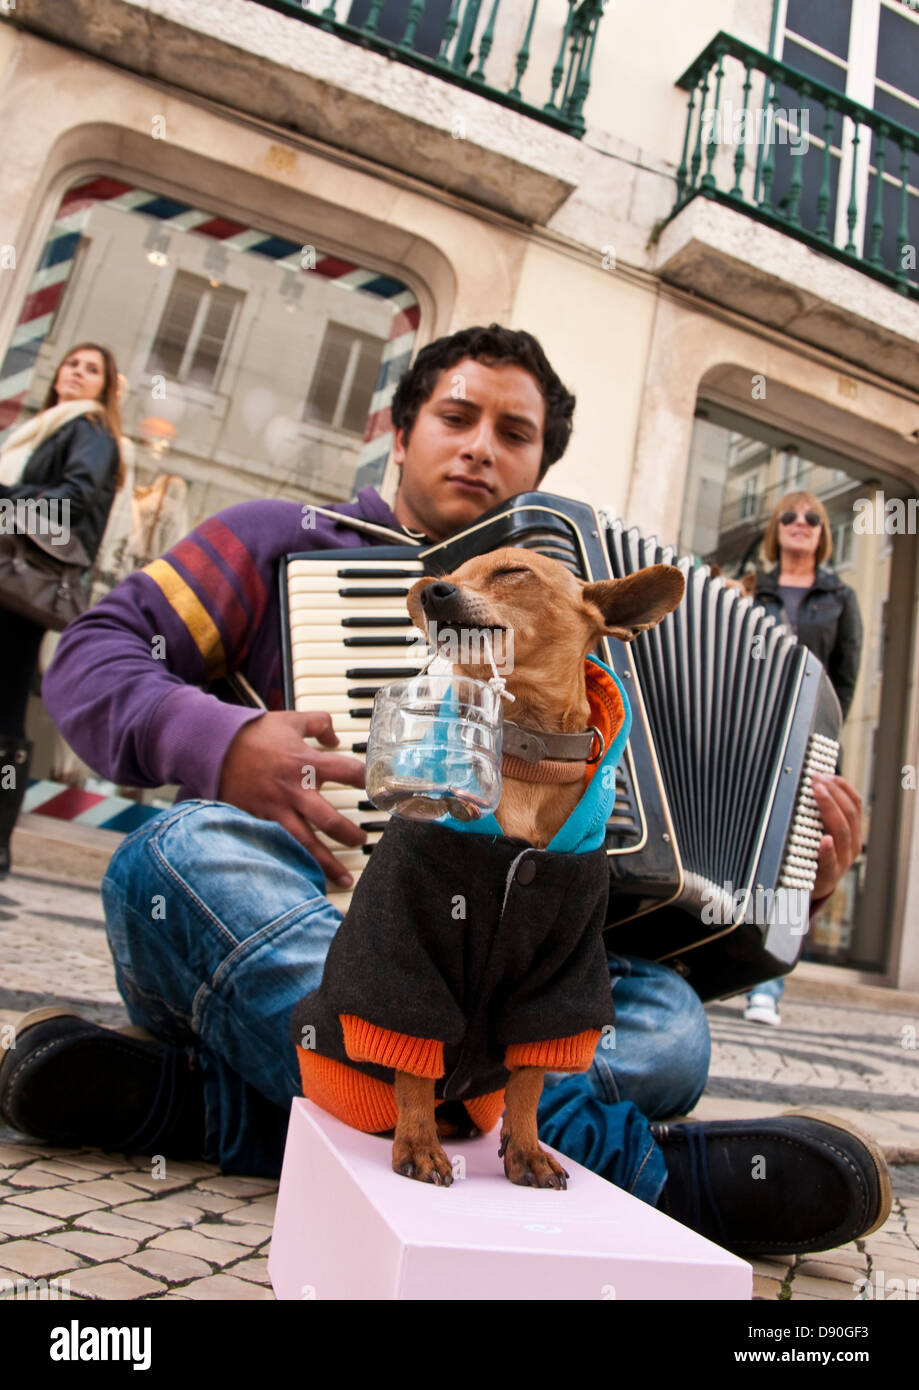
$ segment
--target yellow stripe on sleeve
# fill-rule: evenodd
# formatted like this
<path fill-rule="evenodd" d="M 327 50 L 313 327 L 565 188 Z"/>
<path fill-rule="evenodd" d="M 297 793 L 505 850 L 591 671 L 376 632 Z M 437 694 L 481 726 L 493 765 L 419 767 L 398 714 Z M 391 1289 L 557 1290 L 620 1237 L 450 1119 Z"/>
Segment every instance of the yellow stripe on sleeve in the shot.
<path fill-rule="evenodd" d="M 158 585 L 169 604 L 189 631 L 205 662 L 207 678 L 212 679 L 226 671 L 226 657 L 218 628 L 192 589 L 168 561 L 159 557 L 142 570 Z"/>

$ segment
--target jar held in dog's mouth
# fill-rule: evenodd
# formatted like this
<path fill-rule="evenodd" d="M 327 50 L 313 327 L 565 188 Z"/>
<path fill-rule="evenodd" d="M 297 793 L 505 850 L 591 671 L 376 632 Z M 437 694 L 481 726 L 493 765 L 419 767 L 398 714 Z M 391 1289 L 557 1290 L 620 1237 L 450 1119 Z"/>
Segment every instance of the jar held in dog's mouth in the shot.
<path fill-rule="evenodd" d="M 503 718 L 500 692 L 495 685 L 460 675 L 422 673 L 376 691 L 366 759 L 366 785 L 369 798 L 377 808 L 416 820 L 437 821 L 452 817 L 466 822 L 494 813 L 500 801 Z"/>

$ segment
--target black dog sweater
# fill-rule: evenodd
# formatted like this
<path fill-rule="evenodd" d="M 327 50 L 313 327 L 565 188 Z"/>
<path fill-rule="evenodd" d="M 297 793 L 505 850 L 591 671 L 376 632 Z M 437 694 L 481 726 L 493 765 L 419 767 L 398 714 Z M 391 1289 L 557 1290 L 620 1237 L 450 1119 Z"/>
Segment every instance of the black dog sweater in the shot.
<path fill-rule="evenodd" d="M 293 1010 L 291 1036 L 298 1049 L 304 1094 L 354 1127 L 374 1132 L 393 1128 L 396 1112 L 391 1081 L 396 1070 L 434 1078 L 437 1099 L 460 1100 L 479 1128 L 490 1128 L 499 1118 L 509 1066 L 532 1065 L 570 1072 L 588 1068 L 603 1030 L 615 1022 L 603 934 L 609 886 L 604 830 L 615 794 L 615 769 L 629 732 L 629 708 L 617 678 L 601 663 L 588 659 L 588 690 L 592 721 L 602 730 L 607 748 L 575 810 L 545 851 L 503 836 L 494 817 L 462 826 L 458 823 L 427 824 L 393 816 L 360 878 L 348 912 L 330 946 L 321 984 Z"/>

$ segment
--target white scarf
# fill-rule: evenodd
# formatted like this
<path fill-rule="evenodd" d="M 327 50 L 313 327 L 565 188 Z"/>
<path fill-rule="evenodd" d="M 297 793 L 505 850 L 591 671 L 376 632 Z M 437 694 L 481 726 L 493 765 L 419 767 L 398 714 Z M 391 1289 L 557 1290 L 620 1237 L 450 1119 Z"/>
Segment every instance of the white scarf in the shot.
<path fill-rule="evenodd" d="M 31 453 L 61 427 L 80 415 L 90 411 L 104 413 L 104 407 L 97 399 L 82 399 L 62 402 L 30 417 L 10 435 L 0 451 L 0 487 L 11 487 L 19 484 Z"/>

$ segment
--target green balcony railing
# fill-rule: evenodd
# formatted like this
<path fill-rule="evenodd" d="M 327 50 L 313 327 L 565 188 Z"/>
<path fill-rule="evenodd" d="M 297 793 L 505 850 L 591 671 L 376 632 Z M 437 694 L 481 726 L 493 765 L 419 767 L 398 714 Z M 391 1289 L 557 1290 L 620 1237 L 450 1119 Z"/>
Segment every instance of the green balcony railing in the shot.
<path fill-rule="evenodd" d="M 313 10 L 308 0 L 252 0 L 428 72 L 581 138 L 585 130 L 583 110 L 589 91 L 592 62 L 604 0 L 548 0 L 550 8 L 559 10 L 558 48 L 555 63 L 545 82 L 544 103 L 533 99 L 530 82 L 526 98 L 520 89 L 530 65 L 532 38 L 539 0 L 532 0 L 521 44 L 514 54 L 512 79 L 506 88 L 494 85 L 486 72 L 500 25 L 513 22 L 500 12 L 501 0 L 411 0 L 407 5 L 399 0 L 313 0 Z"/>
<path fill-rule="evenodd" d="M 720 31 L 676 83 L 690 94 L 672 218 L 691 200 L 700 195 L 733 206 L 884 282 L 902 294 L 919 297 L 919 122 L 914 130 Z"/>

